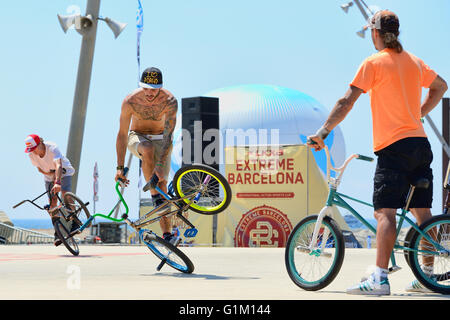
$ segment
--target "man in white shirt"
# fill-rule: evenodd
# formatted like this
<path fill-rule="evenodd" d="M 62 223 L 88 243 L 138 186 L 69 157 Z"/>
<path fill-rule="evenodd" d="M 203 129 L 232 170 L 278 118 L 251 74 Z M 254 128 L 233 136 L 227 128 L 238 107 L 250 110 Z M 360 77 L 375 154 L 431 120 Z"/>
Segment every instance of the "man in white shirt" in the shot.
<path fill-rule="evenodd" d="M 39 135 L 32 134 L 26 137 L 25 142 L 26 146 L 25 153 L 28 153 L 33 166 L 37 167 L 38 171 L 44 175 L 45 187 L 47 191 L 51 187 L 49 194 L 50 204 L 50 209 L 57 206 L 57 197 L 51 197 L 52 194 L 57 195 L 60 191 L 62 194 L 62 198 L 64 198 L 65 193 L 71 191 L 72 183 L 72 177 L 75 171 L 70 162 L 66 157 L 62 155 L 57 145 L 52 142 L 45 142 Z M 61 244 L 60 240 L 55 237 L 55 245 Z"/>

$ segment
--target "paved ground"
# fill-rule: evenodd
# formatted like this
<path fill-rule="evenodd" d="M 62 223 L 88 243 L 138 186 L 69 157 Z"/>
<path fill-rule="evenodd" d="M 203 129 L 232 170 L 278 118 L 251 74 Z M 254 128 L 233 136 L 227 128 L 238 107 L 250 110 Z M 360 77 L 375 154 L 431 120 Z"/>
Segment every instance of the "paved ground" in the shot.
<path fill-rule="evenodd" d="M 343 266 L 339 275 L 329 286 L 317 292 L 308 292 L 296 287 L 287 274 L 284 263 L 284 248 L 181 248 L 195 264 L 194 274 L 183 274 L 166 265 L 160 272 L 155 271 L 159 261 L 145 246 L 85 245 L 80 247 L 80 256 L 76 257 L 69 254 L 63 246 L 57 247 L 42 245 L 9 245 L 0 247 L 0 300 L 19 299 L 106 299 L 135 300 L 146 299 L 169 300 L 335 300 L 361 299 L 392 300 L 450 300 L 450 296 L 445 296 L 438 294 L 412 294 L 404 291 L 405 285 L 414 278 L 402 256 L 398 256 L 399 264 L 405 268 L 390 276 L 392 296 L 381 297 L 348 296 L 344 289 L 357 282 L 365 274 L 367 266 L 374 263 L 375 249 L 347 249 Z"/>

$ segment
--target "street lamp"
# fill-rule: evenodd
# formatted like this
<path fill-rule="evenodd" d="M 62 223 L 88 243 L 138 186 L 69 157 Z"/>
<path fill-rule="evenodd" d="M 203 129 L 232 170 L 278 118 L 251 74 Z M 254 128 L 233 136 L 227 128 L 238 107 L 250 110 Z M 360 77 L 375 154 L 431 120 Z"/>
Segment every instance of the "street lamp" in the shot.
<path fill-rule="evenodd" d="M 57 14 L 60 25 L 65 33 L 74 24 L 76 31 L 82 35 L 82 40 L 74 98 L 67 150 L 67 156 L 75 169 L 75 173 L 72 182 L 72 192 L 76 193 L 78 175 L 81 153 L 86 113 L 90 82 L 91 78 L 93 59 L 97 29 L 97 24 L 98 20 L 105 21 L 114 34 L 116 39 L 126 25 L 126 24 L 115 21 L 109 18 L 103 18 L 99 17 L 100 0 L 87 0 L 86 13 L 84 16 L 77 14 L 63 16 Z"/>
<path fill-rule="evenodd" d="M 347 13 L 348 13 L 349 8 L 353 5 L 353 2 L 349 2 L 349 3 L 344 4 L 340 6 L 346 14 Z"/>
<path fill-rule="evenodd" d="M 365 33 L 368 28 L 367 26 L 364 26 L 360 31 L 356 32 L 357 35 L 362 38 L 365 38 Z"/>
<path fill-rule="evenodd" d="M 89 30 L 89 29 L 93 24 L 93 17 L 89 14 L 85 16 L 81 16 L 80 14 L 66 15 L 58 15 L 58 19 L 63 30 L 66 33 L 69 28 L 74 24 L 76 31 L 83 35 Z M 97 20 L 105 21 L 108 26 L 114 34 L 116 39 L 126 26 L 128 24 L 115 21 L 107 17 L 103 18 L 101 17 L 97 17 Z"/>
<path fill-rule="evenodd" d="M 369 19 L 369 16 L 364 8 L 365 6 L 370 13 L 372 15 L 374 14 L 371 9 L 367 6 L 364 0 L 354 0 L 353 2 L 349 2 L 340 6 L 343 9 L 345 13 L 348 13 L 349 8 L 355 3 L 361 13 L 366 21 L 370 20 Z M 365 33 L 368 27 L 366 24 L 360 31 L 356 32 L 357 35 L 362 38 L 365 38 Z"/>

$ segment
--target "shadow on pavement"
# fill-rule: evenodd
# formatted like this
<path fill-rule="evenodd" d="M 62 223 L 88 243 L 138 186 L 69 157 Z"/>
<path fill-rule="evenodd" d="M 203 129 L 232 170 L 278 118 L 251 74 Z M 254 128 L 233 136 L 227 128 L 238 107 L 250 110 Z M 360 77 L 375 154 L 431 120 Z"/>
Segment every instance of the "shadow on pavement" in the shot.
<path fill-rule="evenodd" d="M 140 274 L 143 276 L 169 277 L 184 278 L 199 278 L 209 280 L 257 280 L 261 278 L 255 277 L 236 277 L 230 276 L 232 277 L 223 276 L 208 274 L 201 274 L 191 273 L 193 274 L 180 273 L 158 272 L 159 273 L 149 274 Z"/>

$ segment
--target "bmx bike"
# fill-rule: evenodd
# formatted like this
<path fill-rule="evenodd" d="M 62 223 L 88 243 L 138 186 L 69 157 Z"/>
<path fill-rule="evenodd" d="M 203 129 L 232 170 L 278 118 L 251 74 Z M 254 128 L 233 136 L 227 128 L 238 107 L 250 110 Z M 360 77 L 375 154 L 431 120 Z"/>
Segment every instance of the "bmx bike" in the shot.
<path fill-rule="evenodd" d="M 192 273 L 194 269 L 192 261 L 177 247 L 182 240 L 181 235 L 176 236 L 175 241 L 169 242 L 160 237 L 150 230 L 142 228 L 157 221 L 163 217 L 176 216 L 191 228 L 185 230 L 184 237 L 191 238 L 196 236 L 199 230 L 182 214 L 189 209 L 197 213 L 207 215 L 217 214 L 223 211 L 229 206 L 232 196 L 231 189 L 226 179 L 216 170 L 208 166 L 200 164 L 193 164 L 180 168 L 175 174 L 173 180 L 169 185 L 167 194 L 157 186 L 158 178 L 155 174 L 144 187 L 144 191 L 153 188 L 159 192 L 165 200 L 163 204 L 155 208 L 133 221 L 128 218 L 129 208 L 120 191 L 118 186 L 124 186 L 123 181 L 117 181 L 115 187 L 119 200 L 115 207 L 106 215 L 98 213 L 91 216 L 77 229 L 66 236 L 66 240 L 83 231 L 97 216 L 116 222 L 124 221 L 138 233 L 141 240 L 162 262 L 156 267 L 158 272 L 166 264 L 183 273 Z M 123 204 L 125 212 L 119 219 L 111 216 L 118 204 Z M 124 168 L 125 176 L 129 168 Z M 151 216 L 160 212 L 155 218 Z"/>
<path fill-rule="evenodd" d="M 325 205 L 318 215 L 307 216 L 295 226 L 288 239 L 285 250 L 285 264 L 290 278 L 296 285 L 305 290 L 315 291 L 323 288 L 330 284 L 338 274 L 343 262 L 345 250 L 345 243 L 342 231 L 333 218 L 333 207 L 340 207 L 347 210 L 376 235 L 376 228 L 367 221 L 349 204 L 343 199 L 348 199 L 373 208 L 372 204 L 367 203 L 338 192 L 337 188 L 341 182 L 342 176 L 349 162 L 354 158 L 373 162 L 373 158 L 355 154 L 351 155 L 340 168 L 334 168 L 331 164 L 329 150 L 325 147 L 325 151 L 327 159 L 327 179 L 329 187 L 329 194 Z M 409 266 L 420 283 L 434 292 L 445 294 L 450 294 L 450 214 L 444 214 L 434 216 L 419 226 L 406 215 L 409 211 L 409 205 L 416 188 L 426 188 L 430 185 L 428 179 L 420 179 L 410 186 L 405 207 L 397 214 L 398 220 L 396 228 L 397 236 L 393 252 L 391 253 L 389 274 L 401 269 L 396 262 L 394 253 L 402 251 Z M 399 239 L 400 231 L 405 220 L 411 227 L 403 240 Z M 331 169 L 336 173 L 335 178 L 330 175 Z"/>
<path fill-rule="evenodd" d="M 67 227 L 62 221 L 70 222 L 76 226 L 82 226 L 91 216 L 87 206 L 89 202 L 85 203 L 77 196 L 69 191 L 65 193 L 62 200 L 58 194 L 53 195 L 51 191 L 54 184 L 50 184 L 47 190 L 32 200 L 26 199 L 13 206 L 14 209 L 26 202 L 30 203 L 41 210 L 47 211 L 51 217 L 54 228 L 57 236 L 67 249 L 71 253 L 75 256 L 79 256 L 79 247 L 76 239 L 70 236 L 71 231 Z M 56 197 L 58 201 L 57 206 L 50 208 L 50 204 L 40 206 L 36 201 L 46 194 L 47 194 L 51 204 L 53 197 Z M 90 223 L 86 226 L 86 227 L 90 226 Z"/>

